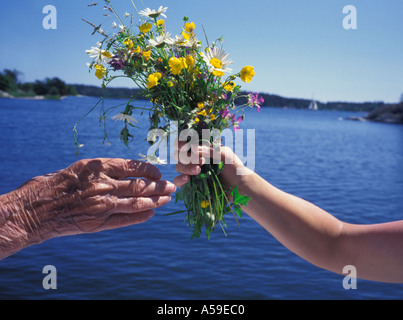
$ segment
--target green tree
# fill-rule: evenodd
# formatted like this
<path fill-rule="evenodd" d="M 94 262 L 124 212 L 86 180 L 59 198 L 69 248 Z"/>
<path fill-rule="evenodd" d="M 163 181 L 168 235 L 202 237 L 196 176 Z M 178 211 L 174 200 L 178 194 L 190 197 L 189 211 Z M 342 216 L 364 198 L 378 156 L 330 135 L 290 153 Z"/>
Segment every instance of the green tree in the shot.
<path fill-rule="evenodd" d="M 47 85 L 43 82 L 39 80 L 36 80 L 33 87 L 34 91 L 36 95 L 44 95 L 48 94 L 48 89 Z"/>
<path fill-rule="evenodd" d="M 0 90 L 8 92 L 8 91 L 12 91 L 16 89 L 18 84 L 20 75 L 22 74 L 21 72 L 16 70 L 4 69 L 0 74 Z"/>
<path fill-rule="evenodd" d="M 63 96 L 66 95 L 67 91 L 65 82 L 60 79 L 56 77 L 49 79 L 48 77 L 46 80 L 46 85 L 48 89 L 49 92 L 53 92 L 50 94 L 55 95 L 59 95 Z"/>

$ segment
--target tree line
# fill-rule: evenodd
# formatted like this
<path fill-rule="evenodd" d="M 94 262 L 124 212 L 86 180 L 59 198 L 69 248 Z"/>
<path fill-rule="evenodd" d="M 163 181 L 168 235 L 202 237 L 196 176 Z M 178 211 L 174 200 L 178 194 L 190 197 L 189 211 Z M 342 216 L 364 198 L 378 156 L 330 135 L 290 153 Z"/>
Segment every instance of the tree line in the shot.
<path fill-rule="evenodd" d="M 324 102 L 316 101 L 318 106 L 318 110 L 334 110 L 353 111 L 357 111 L 370 112 L 384 106 L 386 104 L 382 101 L 378 101 L 360 102 L 361 103 L 338 101 L 340 102 Z M 269 107 L 276 107 L 294 109 L 308 109 L 309 106 L 312 100 L 308 99 L 292 98 L 283 97 L 278 95 L 266 93 L 259 93 L 259 96 L 263 97 L 264 101 L 262 106 Z M 246 98 L 241 98 L 236 101 L 240 104 L 246 103 Z M 243 92 L 242 95 L 247 95 L 247 92 Z"/>
<path fill-rule="evenodd" d="M 16 70 L 4 69 L 0 74 L 0 90 L 9 94 L 15 97 L 27 97 L 39 95 L 40 96 L 44 96 L 48 98 L 59 98 L 63 96 L 78 95 L 77 91 L 75 87 L 71 85 L 68 85 L 62 80 L 57 77 L 49 78 L 42 80 L 37 80 L 34 82 L 22 82 L 20 79 L 22 75 L 21 71 Z"/>
<path fill-rule="evenodd" d="M 51 78 L 47 78 L 42 81 L 37 79 L 35 82 L 25 83 L 20 81 L 22 73 L 16 70 L 5 69 L 0 74 L 0 90 L 6 92 L 15 97 L 33 96 L 38 95 L 47 97 L 56 98 L 63 96 L 76 95 L 91 96 L 109 98 L 128 98 L 135 96 L 141 100 L 140 90 L 136 88 L 116 88 L 110 87 L 104 88 L 97 86 L 77 84 L 69 85 L 57 77 Z M 319 110 L 333 110 L 356 111 L 370 112 L 386 105 L 383 101 L 378 101 L 357 103 L 347 102 L 323 102 L 317 101 Z M 310 99 L 289 98 L 267 93 L 259 93 L 264 99 L 263 107 L 277 107 L 295 109 L 307 109 L 311 101 Z M 247 102 L 246 98 L 240 98 L 236 103 L 242 104 Z M 249 92 L 243 92 L 245 96 Z"/>

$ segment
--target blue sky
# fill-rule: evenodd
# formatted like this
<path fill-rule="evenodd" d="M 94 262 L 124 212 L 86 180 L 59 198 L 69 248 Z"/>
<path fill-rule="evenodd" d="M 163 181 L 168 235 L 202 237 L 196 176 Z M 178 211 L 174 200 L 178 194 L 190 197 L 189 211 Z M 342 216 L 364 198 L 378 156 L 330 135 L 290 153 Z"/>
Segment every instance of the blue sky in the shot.
<path fill-rule="evenodd" d="M 196 32 L 203 41 L 202 25 L 211 41 L 223 35 L 225 40 L 223 47 L 234 61 L 232 68 L 236 73 L 245 65 L 255 66 L 256 76 L 250 84 L 243 84 L 243 89 L 300 98 L 315 98 L 321 101 L 350 101 L 354 102 L 371 101 L 397 102 L 403 92 L 403 0 L 362 0 L 356 1 L 324 0 L 250 0 L 246 1 L 214 0 L 195 1 L 187 0 L 142 0 L 145 7 L 157 8 L 161 5 L 167 6 L 167 30 L 173 34 L 179 34 L 183 23 L 182 19 L 186 14 L 196 25 Z M 17 0 L 4 3 L 0 12 L 0 70 L 7 68 L 20 70 L 24 73 L 22 81 L 31 81 L 57 76 L 69 83 L 100 84 L 93 74 L 89 74 L 86 64 L 89 60 L 85 50 L 95 44 L 99 37 L 91 35 L 91 28 L 80 19 L 83 18 L 97 24 L 102 23 L 104 29 L 109 30 L 114 18 L 103 17 L 104 2 L 99 0 Z M 54 5 L 57 10 L 57 30 L 45 30 L 42 26 L 42 21 L 46 15 L 41 12 L 45 5 Z M 357 30 L 345 30 L 341 24 L 344 18 L 343 9 L 345 5 L 354 5 L 357 10 Z M 130 0 L 111 0 L 118 11 L 135 13 Z M 131 86 L 129 81 L 112 82 L 112 86 Z M 141 1 L 133 0 L 140 10 L 144 7 Z M 98 2 L 98 6 L 88 7 L 93 1 Z"/>

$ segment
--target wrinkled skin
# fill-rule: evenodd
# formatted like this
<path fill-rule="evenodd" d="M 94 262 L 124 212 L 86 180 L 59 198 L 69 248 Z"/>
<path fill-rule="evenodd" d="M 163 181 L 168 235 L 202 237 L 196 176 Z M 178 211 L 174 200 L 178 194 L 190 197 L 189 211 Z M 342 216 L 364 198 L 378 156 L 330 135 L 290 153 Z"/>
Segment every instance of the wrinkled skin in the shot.
<path fill-rule="evenodd" d="M 17 189 L 0 197 L 0 260 L 28 246 L 40 243 L 51 238 L 62 236 L 97 232 L 145 222 L 154 215 L 154 209 L 167 204 L 171 198 L 170 194 L 175 191 L 175 186 L 167 181 L 160 180 L 161 174 L 155 166 L 140 161 L 119 159 L 93 159 L 78 161 L 67 168 L 50 174 L 33 178 Z"/>

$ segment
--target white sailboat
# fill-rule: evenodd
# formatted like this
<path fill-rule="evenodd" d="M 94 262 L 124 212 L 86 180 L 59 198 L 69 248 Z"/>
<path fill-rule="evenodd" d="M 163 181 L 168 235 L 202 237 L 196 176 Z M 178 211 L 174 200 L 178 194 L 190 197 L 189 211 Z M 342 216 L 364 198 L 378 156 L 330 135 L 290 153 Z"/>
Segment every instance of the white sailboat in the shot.
<path fill-rule="evenodd" d="M 313 98 L 308 108 L 310 110 L 318 110 L 318 106 L 317 103 Z"/>

